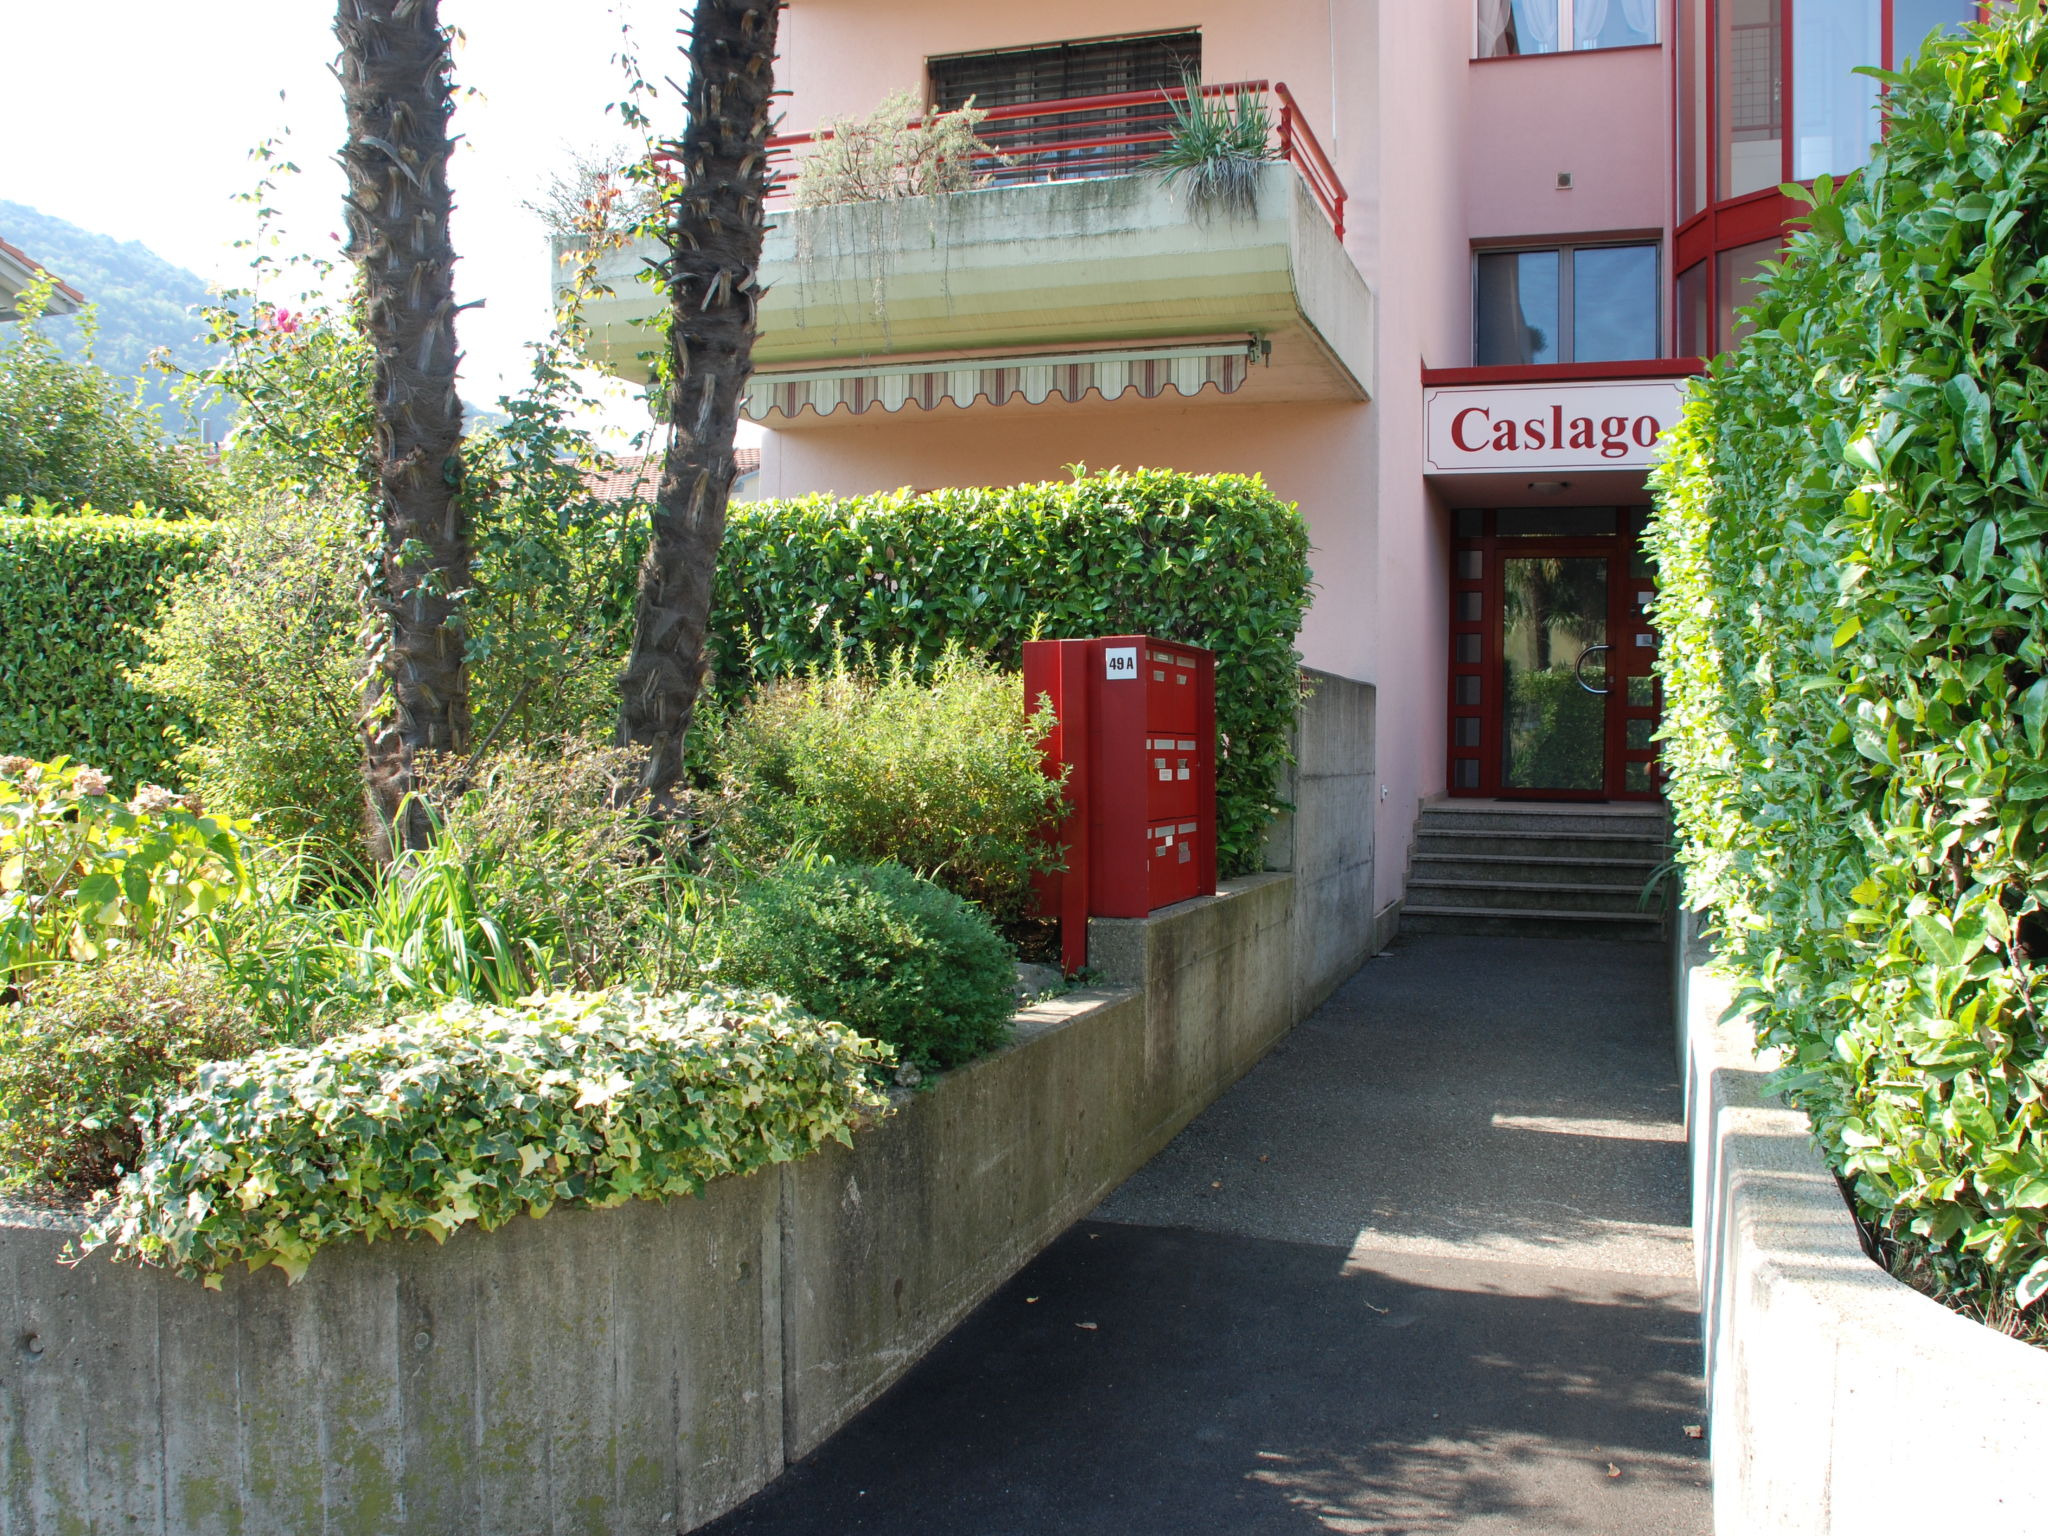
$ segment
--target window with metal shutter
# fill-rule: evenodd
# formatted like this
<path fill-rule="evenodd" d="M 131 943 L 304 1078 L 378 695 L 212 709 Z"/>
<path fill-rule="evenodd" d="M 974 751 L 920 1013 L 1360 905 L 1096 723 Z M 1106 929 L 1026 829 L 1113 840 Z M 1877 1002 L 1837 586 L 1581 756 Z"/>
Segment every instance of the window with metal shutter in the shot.
<path fill-rule="evenodd" d="M 1042 45 L 934 58 L 929 61 L 932 100 L 940 110 L 953 110 L 972 102 L 981 109 L 1006 108 L 1176 87 L 1188 76 L 1201 77 L 1200 33 L 1189 31 Z M 1114 174 L 1136 168 L 1157 146 L 1100 145 L 1090 142 L 1157 125 L 1164 114 L 1159 103 L 1005 120 L 990 138 L 1015 161 L 994 172 L 996 182 Z M 1088 146 L 1060 152 L 1067 143 Z"/>

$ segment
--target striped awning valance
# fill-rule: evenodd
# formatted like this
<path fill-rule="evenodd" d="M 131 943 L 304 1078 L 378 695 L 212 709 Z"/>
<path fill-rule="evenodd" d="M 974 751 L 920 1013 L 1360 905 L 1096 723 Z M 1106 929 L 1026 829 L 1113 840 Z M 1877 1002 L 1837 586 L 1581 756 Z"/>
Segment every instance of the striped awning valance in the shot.
<path fill-rule="evenodd" d="M 1234 393 L 1244 382 L 1261 343 L 1253 340 L 1084 352 L 1052 356 L 1012 356 L 756 374 L 744 408 L 749 419 L 765 420 L 772 411 L 792 419 L 807 407 L 824 416 L 844 407 L 857 416 L 877 406 L 892 413 L 910 402 L 930 410 L 944 402 L 966 407 L 982 397 L 998 406 L 1020 399 L 1035 404 L 1055 396 L 1073 403 L 1093 390 L 1109 401 L 1133 390 L 1146 399 L 1156 397 L 1169 387 L 1188 397 L 1211 385 L 1224 394 Z"/>

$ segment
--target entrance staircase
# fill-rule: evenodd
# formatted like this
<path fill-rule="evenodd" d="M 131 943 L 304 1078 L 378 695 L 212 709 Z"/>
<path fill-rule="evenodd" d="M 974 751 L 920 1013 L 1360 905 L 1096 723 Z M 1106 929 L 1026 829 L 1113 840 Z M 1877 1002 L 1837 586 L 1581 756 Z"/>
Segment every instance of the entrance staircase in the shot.
<path fill-rule="evenodd" d="M 1664 806 L 1643 804 L 1567 804 L 1447 799 L 1425 804 L 1417 830 L 1401 924 L 1403 934 L 1440 933 L 1659 940 L 1666 935 L 1667 882 L 1645 902 L 1643 888 L 1669 855 L 1670 825 Z"/>

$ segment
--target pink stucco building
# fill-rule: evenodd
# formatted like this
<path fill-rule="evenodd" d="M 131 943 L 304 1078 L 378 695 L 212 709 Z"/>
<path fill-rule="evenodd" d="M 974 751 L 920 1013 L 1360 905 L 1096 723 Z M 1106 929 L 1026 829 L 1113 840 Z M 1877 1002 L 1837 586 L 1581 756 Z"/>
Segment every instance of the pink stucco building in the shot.
<path fill-rule="evenodd" d="M 1376 688 L 1375 910 L 1401 901 L 1420 809 L 1435 800 L 1657 803 L 1649 568 L 1637 552 L 1651 449 L 1704 355 L 1732 341 L 1743 288 L 1798 208 L 1777 185 L 1855 169 L 1879 130 L 1879 86 L 1854 68 L 1899 60 L 1932 31 L 1977 18 L 1971 0 L 1127 0 L 1113 15 L 1083 0 L 791 0 L 778 69 L 793 160 L 831 120 L 868 115 L 892 92 L 992 110 L 980 134 L 1001 149 L 971 191 L 790 212 L 770 235 L 752 415 L 766 429 L 758 496 L 1059 478 L 1071 464 L 1256 472 L 1303 510 L 1315 549 L 1316 598 L 1299 643 L 1309 665 Z M 1251 213 L 1195 210 L 1140 165 L 1173 120 L 1165 98 L 1187 81 L 1248 88 L 1270 116 L 1273 152 Z M 622 372 L 643 340 L 618 325 L 649 299 L 625 286 L 593 319 Z"/>

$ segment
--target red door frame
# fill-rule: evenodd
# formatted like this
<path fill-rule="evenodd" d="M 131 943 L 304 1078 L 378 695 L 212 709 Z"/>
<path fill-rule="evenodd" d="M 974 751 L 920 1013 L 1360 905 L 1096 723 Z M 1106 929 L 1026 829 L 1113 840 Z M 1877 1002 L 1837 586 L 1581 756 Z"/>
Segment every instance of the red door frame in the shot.
<path fill-rule="evenodd" d="M 1659 717 L 1661 687 L 1653 675 L 1654 644 L 1638 644 L 1638 637 L 1655 637 L 1641 612 L 1639 597 L 1655 590 L 1653 577 L 1635 572 L 1638 543 L 1635 520 L 1642 508 L 1617 508 L 1617 533 L 1591 536 L 1503 536 L 1495 534 L 1495 513 L 1481 513 L 1480 534 L 1453 540 L 1447 697 L 1447 788 L 1453 797 L 1590 802 L 1660 802 L 1654 748 L 1646 741 Z M 1503 787 L 1502 561 L 1532 555 L 1608 559 L 1608 696 L 1603 747 L 1603 788 L 1594 792 Z M 1648 704 L 1633 703 L 1630 693 L 1630 678 L 1648 678 Z M 1629 766 L 1647 767 L 1647 789 L 1628 788 Z M 1629 741 L 1630 723 L 1648 723 L 1641 746 Z"/>

